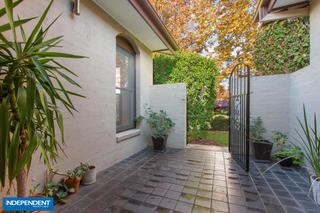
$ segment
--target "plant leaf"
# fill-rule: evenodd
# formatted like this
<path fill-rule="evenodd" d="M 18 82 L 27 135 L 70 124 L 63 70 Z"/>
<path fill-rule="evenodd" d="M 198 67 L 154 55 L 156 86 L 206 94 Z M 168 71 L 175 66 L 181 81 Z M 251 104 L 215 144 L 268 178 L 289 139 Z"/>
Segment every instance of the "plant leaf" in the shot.
<path fill-rule="evenodd" d="M 6 13 L 6 8 L 1 8 L 0 11 L 0 17 L 4 16 Z M 13 8 L 17 6 L 22 2 L 23 2 L 23 0 L 19 0 L 13 3 Z"/>
<path fill-rule="evenodd" d="M 41 27 L 43 23 L 43 22 L 47 15 L 50 8 L 51 8 L 53 1 L 54 0 L 51 0 L 49 4 L 40 18 L 38 22 L 34 28 L 33 29 L 28 39 L 27 40 L 25 47 L 25 50 L 29 48 L 29 47 L 32 43 L 34 40 L 34 39 L 41 29 Z"/>
<path fill-rule="evenodd" d="M 64 53 L 56 52 L 35 52 L 33 53 L 32 54 L 32 55 L 46 57 L 63 58 L 86 58 L 88 57 L 76 55 Z"/>
<path fill-rule="evenodd" d="M 12 138 L 12 140 L 9 147 L 8 158 L 8 171 L 9 181 L 12 182 L 15 177 L 14 174 L 15 174 L 18 160 L 19 150 L 19 142 L 20 144 L 19 136 L 21 125 L 19 124 L 17 124 L 14 132 Z"/>
<path fill-rule="evenodd" d="M 15 20 L 13 24 L 14 26 L 15 27 L 19 27 L 24 24 L 34 19 L 35 18 L 30 18 L 28 19 L 24 19 L 16 21 Z M 7 31 L 11 29 L 11 25 L 9 24 L 5 24 L 0 26 L 0 31 L 1 33 Z"/>

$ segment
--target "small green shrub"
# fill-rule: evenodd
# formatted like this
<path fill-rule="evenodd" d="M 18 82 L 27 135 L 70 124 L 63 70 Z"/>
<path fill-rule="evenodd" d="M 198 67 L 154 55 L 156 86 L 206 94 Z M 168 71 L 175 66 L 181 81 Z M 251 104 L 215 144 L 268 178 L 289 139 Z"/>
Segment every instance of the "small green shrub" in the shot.
<path fill-rule="evenodd" d="M 229 116 L 220 114 L 218 115 L 214 115 L 212 118 L 211 125 L 211 129 L 217 131 L 228 131 L 229 129 Z"/>
<path fill-rule="evenodd" d="M 292 158 L 293 164 L 295 166 L 302 166 L 304 162 L 303 160 L 304 158 L 304 154 L 301 149 L 300 147 L 294 146 L 289 146 L 287 147 L 282 149 L 276 153 L 275 154 L 275 155 L 279 161 L 280 160 L 290 157 Z"/>
<path fill-rule="evenodd" d="M 155 112 L 151 107 L 147 107 L 146 110 L 147 117 L 146 120 L 148 124 L 149 124 L 152 131 L 152 133 L 151 135 L 156 138 L 165 138 L 167 137 L 169 132 L 175 125 L 175 124 L 167 114 L 164 110 L 160 110 L 159 112 Z"/>

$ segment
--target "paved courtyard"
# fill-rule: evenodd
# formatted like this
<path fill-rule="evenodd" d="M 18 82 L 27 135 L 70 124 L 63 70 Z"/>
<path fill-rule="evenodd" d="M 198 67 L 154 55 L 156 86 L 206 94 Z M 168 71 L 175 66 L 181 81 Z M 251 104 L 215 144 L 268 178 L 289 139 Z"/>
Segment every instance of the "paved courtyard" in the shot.
<path fill-rule="evenodd" d="M 82 186 L 79 193 L 70 197 L 66 204 L 57 208 L 55 212 L 86 212 L 90 213 L 107 212 L 135 212 L 139 213 L 166 212 L 216 212 L 244 213 L 248 212 L 291 213 L 299 212 L 304 213 L 320 213 L 320 209 L 308 195 L 309 185 L 308 179 L 303 171 L 295 169 L 284 170 L 278 166 L 261 176 L 259 171 L 263 171 L 268 165 L 251 162 L 251 168 L 250 175 L 243 171 L 231 158 L 226 149 L 218 147 L 193 146 L 183 150 L 170 149 L 165 153 L 153 153 L 149 148 L 134 155 L 106 170 L 99 173 L 95 184 L 90 186 Z"/>

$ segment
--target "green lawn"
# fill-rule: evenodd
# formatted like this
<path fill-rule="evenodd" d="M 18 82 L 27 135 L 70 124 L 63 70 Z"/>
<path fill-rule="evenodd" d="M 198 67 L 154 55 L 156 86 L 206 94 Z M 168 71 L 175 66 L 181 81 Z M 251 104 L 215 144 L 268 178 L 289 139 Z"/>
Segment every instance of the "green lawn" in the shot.
<path fill-rule="evenodd" d="M 228 144 L 228 131 L 219 131 L 201 130 L 192 130 L 188 132 L 188 143 L 196 144 L 213 145 L 227 146 Z"/>

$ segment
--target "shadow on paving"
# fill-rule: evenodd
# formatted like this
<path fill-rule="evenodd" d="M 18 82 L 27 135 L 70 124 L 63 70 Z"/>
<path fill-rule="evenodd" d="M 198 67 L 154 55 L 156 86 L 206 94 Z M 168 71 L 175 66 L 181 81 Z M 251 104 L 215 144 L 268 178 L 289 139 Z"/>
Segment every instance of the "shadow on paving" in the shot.
<path fill-rule="evenodd" d="M 295 212 L 312 213 L 320 212 L 319 208 L 308 196 L 308 178 L 303 176 L 303 171 L 293 169 L 285 171 L 278 167 L 262 176 L 258 175 L 259 171 L 263 171 L 268 165 L 251 162 L 251 168 L 250 175 L 242 170 L 231 158 L 226 149 L 189 146 L 185 150 L 168 149 L 166 153 L 154 153 L 148 148 L 99 173 L 95 184 L 90 186 L 83 186 L 78 193 L 69 198 L 66 205 L 56 207 L 56 212 L 86 212 L 90 213 L 107 212 L 136 212 L 141 213 L 148 212 L 181 212 L 185 213 L 192 212 L 230 212 L 235 213 L 258 212 L 280 213 L 284 212 L 291 213 Z"/>

